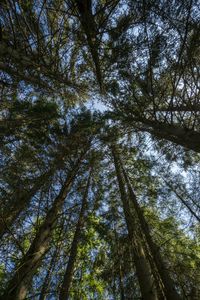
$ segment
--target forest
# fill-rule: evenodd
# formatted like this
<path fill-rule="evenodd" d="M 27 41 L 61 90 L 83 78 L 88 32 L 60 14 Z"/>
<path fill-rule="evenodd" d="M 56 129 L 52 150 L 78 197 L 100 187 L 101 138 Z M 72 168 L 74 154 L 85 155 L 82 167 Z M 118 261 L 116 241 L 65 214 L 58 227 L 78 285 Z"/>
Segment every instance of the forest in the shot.
<path fill-rule="evenodd" d="M 0 300 L 200 300 L 200 4 L 199 0 L 0 0 Z"/>

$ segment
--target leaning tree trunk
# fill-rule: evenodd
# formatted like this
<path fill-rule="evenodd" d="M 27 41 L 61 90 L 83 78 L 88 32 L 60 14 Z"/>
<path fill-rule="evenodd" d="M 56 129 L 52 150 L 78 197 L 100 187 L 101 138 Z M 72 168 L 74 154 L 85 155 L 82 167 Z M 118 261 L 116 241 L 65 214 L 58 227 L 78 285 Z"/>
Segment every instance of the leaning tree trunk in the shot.
<path fill-rule="evenodd" d="M 145 126 L 141 129 L 152 134 L 158 138 L 159 139 L 164 139 L 176 144 L 184 147 L 188 149 L 192 150 L 196 152 L 200 152 L 200 132 L 190 129 L 186 129 L 178 125 L 166 124 L 162 122 L 153 120 L 149 120 L 144 118 L 137 118 L 134 120 L 140 122 Z"/>
<path fill-rule="evenodd" d="M 162 280 L 163 288 L 164 293 L 167 300 L 181 300 L 181 297 L 176 290 L 175 284 L 169 273 L 165 264 L 163 260 L 158 247 L 152 239 L 150 232 L 150 230 L 148 224 L 145 219 L 142 211 L 138 203 L 134 192 L 130 183 L 130 181 L 123 167 L 122 168 L 124 176 L 133 205 L 139 221 L 142 230 L 145 237 L 151 253 L 161 279 Z"/>
<path fill-rule="evenodd" d="M 87 206 L 87 200 L 90 183 L 91 174 L 89 174 L 85 191 L 83 196 L 81 209 L 80 212 L 79 217 L 73 239 L 70 251 L 69 259 L 68 262 L 64 277 L 60 291 L 59 298 L 59 300 L 68 300 L 69 298 L 70 287 L 71 285 L 74 268 L 77 256 L 78 247 L 81 234 L 81 230 L 83 226 L 84 218 L 85 211 Z"/>
<path fill-rule="evenodd" d="M 116 146 L 112 146 L 111 148 L 114 161 L 117 178 L 123 206 L 124 213 L 128 231 L 129 238 L 132 245 L 134 262 L 142 296 L 142 299 L 147 300 L 154 300 L 158 299 L 153 279 L 152 272 L 143 247 L 140 234 L 138 233 L 138 229 L 135 221 L 135 217 L 131 209 L 125 188 L 123 177 L 118 157 L 115 147 Z"/>
<path fill-rule="evenodd" d="M 158 124 L 152 122 L 152 131 L 150 128 L 149 132 L 153 134 L 160 139 L 165 139 L 170 141 L 178 145 L 180 145 L 188 149 L 192 150 L 196 152 L 200 152 L 200 133 L 196 131 L 182 128 L 173 125 L 163 124 L 162 123 Z"/>
<path fill-rule="evenodd" d="M 83 155 L 82 158 L 78 160 L 74 167 L 68 175 L 66 180 L 64 184 L 54 202 L 52 207 L 49 211 L 43 223 L 40 227 L 29 249 L 21 261 L 17 268 L 13 277 L 10 281 L 3 295 L 0 299 L 5 300 L 21 300 L 25 299 L 27 293 L 27 289 L 32 278 L 41 263 L 42 259 L 48 250 L 49 248 L 49 243 L 51 239 L 52 233 L 56 225 L 58 214 L 60 210 L 74 180 L 77 174 L 79 168 L 82 161 Z"/>
<path fill-rule="evenodd" d="M 167 140 L 173 143 L 184 147 L 188 149 L 200 153 L 200 132 L 195 130 L 191 129 L 184 128 L 179 125 L 175 125 L 166 123 L 156 120 L 151 120 L 144 117 L 136 116 L 129 113 L 127 116 L 121 112 L 107 114 L 115 119 L 119 119 L 130 127 L 132 123 L 140 131 L 150 132 L 149 133 L 155 136 L 159 139 Z"/>

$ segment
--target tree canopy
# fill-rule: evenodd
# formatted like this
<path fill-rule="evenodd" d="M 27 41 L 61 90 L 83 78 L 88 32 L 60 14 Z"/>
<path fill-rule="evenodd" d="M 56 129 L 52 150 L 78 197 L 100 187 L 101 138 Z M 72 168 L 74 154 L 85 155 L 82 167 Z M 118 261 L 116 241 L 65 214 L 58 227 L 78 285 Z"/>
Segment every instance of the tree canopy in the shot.
<path fill-rule="evenodd" d="M 3 0 L 0 4 L 0 206 L 0 299 L 5 300 L 174 300 L 200 300 L 200 79 L 200 4 L 197 0 Z"/>

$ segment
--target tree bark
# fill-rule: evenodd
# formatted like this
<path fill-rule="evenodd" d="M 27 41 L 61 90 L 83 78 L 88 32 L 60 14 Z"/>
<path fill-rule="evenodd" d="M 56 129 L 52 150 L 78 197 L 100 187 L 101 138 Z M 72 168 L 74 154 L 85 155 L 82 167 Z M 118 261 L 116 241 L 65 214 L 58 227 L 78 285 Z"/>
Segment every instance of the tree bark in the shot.
<path fill-rule="evenodd" d="M 64 277 L 60 291 L 59 298 L 59 300 L 67 300 L 69 299 L 70 287 L 71 286 L 74 269 L 75 264 L 77 256 L 78 247 L 81 234 L 81 230 L 83 225 L 84 220 L 84 216 L 87 205 L 87 200 L 90 183 L 91 173 L 90 173 L 88 178 L 87 183 L 83 197 L 82 202 L 82 204 L 80 212 L 79 217 L 73 239 L 70 251 L 69 259 L 68 262 Z"/>
<path fill-rule="evenodd" d="M 78 170 L 82 161 L 81 157 L 76 163 L 73 169 L 70 171 L 64 184 L 60 191 L 59 195 L 56 197 L 52 207 L 49 211 L 43 223 L 40 227 L 29 249 L 21 261 L 15 272 L 13 277 L 8 284 L 7 288 L 4 293 L 0 298 L 0 299 L 5 300 L 24 300 L 26 296 L 28 286 L 33 276 L 40 264 L 44 256 L 49 248 L 49 243 L 51 239 L 52 233 L 56 225 L 58 214 L 68 193 L 73 182 L 76 176 Z"/>
<path fill-rule="evenodd" d="M 125 300 L 125 294 L 123 280 L 123 276 L 121 262 L 120 260 L 119 265 L 119 281 L 120 295 L 120 300 Z"/>
<path fill-rule="evenodd" d="M 123 177 L 118 157 L 114 144 L 111 148 L 114 161 L 117 178 L 123 206 L 124 213 L 128 231 L 129 238 L 132 245 L 134 262 L 139 283 L 142 296 L 142 299 L 147 300 L 154 300 L 158 299 L 153 280 L 151 269 L 148 261 L 146 257 L 145 252 L 142 245 L 141 238 L 136 227 L 135 218 L 131 209 L 125 188 Z"/>
<path fill-rule="evenodd" d="M 103 91 L 103 85 L 102 74 L 100 65 L 99 54 L 98 55 L 99 42 L 97 38 L 98 31 L 97 30 L 97 25 L 96 25 L 94 17 L 92 13 L 92 1 L 90 0 L 84 0 L 86 1 L 79 0 L 75 0 L 79 14 L 79 16 L 81 24 L 86 36 L 88 45 L 89 47 L 95 68 L 95 72 L 98 83 L 101 91 Z"/>
<path fill-rule="evenodd" d="M 142 128 L 144 129 L 143 130 L 155 135 L 158 139 L 164 139 L 172 142 L 176 144 L 184 147 L 188 149 L 192 150 L 196 152 L 200 152 L 200 132 L 193 130 L 185 129 L 182 127 L 174 125 L 168 124 L 163 123 L 159 121 L 145 119 L 143 118 L 137 120 L 147 127 Z"/>
<path fill-rule="evenodd" d="M 52 268 L 53 270 L 56 262 L 57 256 L 57 248 L 54 252 L 50 262 L 50 265 L 47 271 L 47 273 L 44 279 L 44 280 L 41 291 L 40 295 L 39 300 L 45 300 L 46 298 L 50 283 L 51 273 L 52 275 Z"/>
<path fill-rule="evenodd" d="M 176 290 L 175 284 L 169 273 L 165 264 L 162 258 L 158 247 L 154 242 L 151 237 L 150 230 L 148 224 L 145 219 L 142 211 L 138 203 L 134 192 L 131 185 L 128 177 L 125 171 L 122 166 L 124 176 L 129 192 L 130 196 L 141 227 L 143 231 L 145 237 L 153 258 L 161 279 L 162 280 L 164 293 L 167 300 L 181 300 L 181 297 Z"/>
<path fill-rule="evenodd" d="M 156 120 L 150 120 L 146 118 L 132 115 L 133 114 L 128 113 L 128 116 L 122 114 L 122 113 L 116 112 L 107 114 L 115 119 L 120 119 L 124 123 L 128 125 L 129 127 L 136 123 L 135 128 L 141 131 L 149 132 L 151 134 L 155 136 L 159 139 L 167 140 L 173 143 L 184 147 L 188 149 L 200 153 L 200 132 L 195 130 L 191 129 L 184 128 L 180 126 L 166 123 Z"/>

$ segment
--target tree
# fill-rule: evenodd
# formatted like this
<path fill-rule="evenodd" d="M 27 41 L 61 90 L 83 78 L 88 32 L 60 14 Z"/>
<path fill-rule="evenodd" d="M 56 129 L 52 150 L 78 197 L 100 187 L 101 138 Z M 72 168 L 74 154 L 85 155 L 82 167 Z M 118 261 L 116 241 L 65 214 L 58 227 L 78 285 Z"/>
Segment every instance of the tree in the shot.
<path fill-rule="evenodd" d="M 76 260 L 77 255 L 78 245 L 83 224 L 84 220 L 84 216 L 87 205 L 87 200 L 90 184 L 91 174 L 89 174 L 82 201 L 81 208 L 73 239 L 70 251 L 69 260 L 67 266 L 66 271 L 64 275 L 63 282 L 60 291 L 60 297 L 59 295 L 60 300 L 65 300 L 69 298 L 69 293 L 74 269 L 74 265 Z"/>
<path fill-rule="evenodd" d="M 199 154 L 200 148 L 199 57 L 199 6 L 196 0 L 143 1 L 119 0 L 28 0 L 2 0 L 0 6 L 0 196 L 0 299 L 71 299 L 117 300 L 140 299 L 179 299 L 196 300 L 200 298 L 199 233 L 200 207 L 199 202 Z"/>
<path fill-rule="evenodd" d="M 146 257 L 144 249 L 141 242 L 141 238 L 137 231 L 136 225 L 133 220 L 134 220 L 135 216 L 131 214 L 131 207 L 127 198 L 119 163 L 119 159 L 117 156 L 116 150 L 114 145 L 111 145 L 112 153 L 114 160 L 116 170 L 119 186 L 120 191 L 123 204 L 124 213 L 126 220 L 129 235 L 130 239 L 130 243 L 133 244 L 133 256 L 139 283 L 140 285 L 142 297 L 145 299 L 157 299 L 156 293 L 154 289 L 154 283 L 152 279 L 152 273 L 150 268 L 149 263 Z"/>

